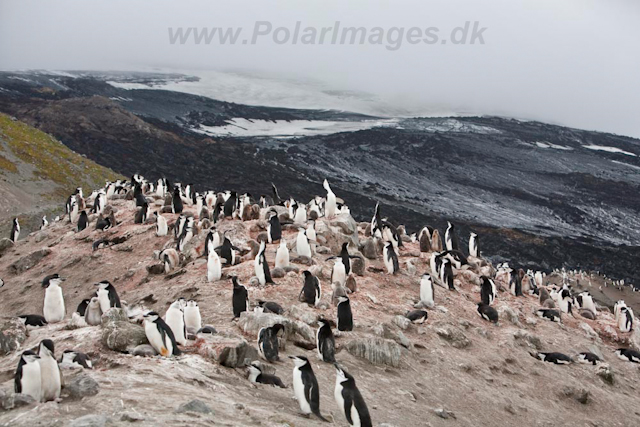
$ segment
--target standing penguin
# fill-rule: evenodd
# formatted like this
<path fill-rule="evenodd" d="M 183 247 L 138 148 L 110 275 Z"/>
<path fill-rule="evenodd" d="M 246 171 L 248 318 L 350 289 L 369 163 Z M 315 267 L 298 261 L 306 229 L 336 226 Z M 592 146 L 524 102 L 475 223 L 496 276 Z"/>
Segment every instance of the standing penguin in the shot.
<path fill-rule="evenodd" d="M 165 314 L 164 320 L 173 333 L 175 342 L 180 345 L 186 345 L 186 328 L 184 318 L 184 308 L 186 304 L 184 298 L 180 298 L 172 303 Z"/>
<path fill-rule="evenodd" d="M 45 292 L 43 312 L 45 318 L 48 323 L 56 323 L 62 321 L 66 313 L 63 295 L 60 285 L 64 279 L 57 274 L 53 274 L 45 277 L 42 283 L 42 287 L 46 289 Z"/>
<path fill-rule="evenodd" d="M 258 252 L 254 261 L 254 270 L 260 284 L 264 286 L 267 283 L 274 283 L 271 277 L 269 267 L 267 262 L 265 253 L 266 245 L 264 241 L 262 241 Z"/>
<path fill-rule="evenodd" d="M 165 236 L 168 234 L 168 225 L 166 219 L 160 213 L 156 212 L 155 211 L 156 219 L 157 219 L 156 226 L 156 236 L 160 237 Z"/>
<path fill-rule="evenodd" d="M 351 271 L 351 259 L 360 258 L 354 255 L 350 255 L 348 249 L 348 242 L 343 242 L 341 250 L 339 256 L 333 256 L 327 259 L 328 260 L 337 258 L 341 258 L 342 262 L 345 268 L 345 275 L 348 276 Z"/>
<path fill-rule="evenodd" d="M 328 422 L 320 413 L 320 396 L 318 383 L 310 363 L 306 357 L 302 356 L 289 356 L 294 361 L 293 378 L 293 384 L 294 394 L 300 406 L 302 413 L 306 416 L 314 414 L 323 421 Z"/>
<path fill-rule="evenodd" d="M 351 426 L 360 427 L 372 427 L 372 421 L 366 404 L 361 394 L 356 385 L 355 379 L 337 364 L 335 364 L 336 372 L 336 384 L 334 392 L 335 400 L 343 415 L 347 420 Z"/>
<path fill-rule="evenodd" d="M 370 231 L 372 237 L 377 238 L 382 238 L 382 229 L 381 231 L 382 224 L 379 202 L 376 202 L 376 204 L 373 217 L 372 216 Z"/>
<path fill-rule="evenodd" d="M 483 282 L 481 286 L 481 302 L 487 305 L 491 305 L 494 301 L 497 295 L 497 288 L 493 280 L 485 276 L 482 277 Z"/>
<path fill-rule="evenodd" d="M 330 323 L 326 319 L 322 318 L 318 320 L 319 327 L 316 333 L 316 346 L 319 358 L 325 362 L 331 363 L 335 363 L 335 338 L 332 331 Z"/>
<path fill-rule="evenodd" d="M 10 240 L 15 243 L 18 239 L 20 234 L 20 227 L 19 223 L 18 218 L 14 218 L 13 220 L 13 224 L 12 229 L 10 236 Z"/>
<path fill-rule="evenodd" d="M 281 239 L 280 244 L 277 250 L 275 260 L 275 268 L 285 268 L 289 266 L 289 249 L 288 251 L 286 240 Z"/>
<path fill-rule="evenodd" d="M 310 271 L 306 270 L 303 272 L 304 276 L 304 284 L 299 296 L 300 301 L 304 302 L 308 304 L 316 306 L 320 302 L 321 296 L 321 288 L 319 279 L 313 275 Z"/>
<path fill-rule="evenodd" d="M 136 213 L 134 217 L 134 223 L 137 224 L 142 224 L 146 223 L 150 215 L 150 208 L 148 203 L 145 199 L 145 201 L 143 201 L 141 207 Z"/>
<path fill-rule="evenodd" d="M 229 197 L 224 203 L 223 212 L 225 217 L 232 217 L 235 212 L 237 208 L 237 194 L 234 190 L 234 192 L 231 192 Z"/>
<path fill-rule="evenodd" d="M 442 260 L 442 264 L 440 268 L 440 279 L 444 286 L 446 286 L 450 290 L 455 290 L 454 286 L 453 273 L 451 263 L 447 257 Z"/>
<path fill-rule="evenodd" d="M 38 352 L 41 375 L 42 397 L 42 402 L 52 401 L 58 399 L 60 396 L 62 380 L 60 369 L 57 361 L 55 357 L 54 343 L 49 338 L 41 341 L 38 348 Z"/>
<path fill-rule="evenodd" d="M 101 325 L 101 321 L 102 313 L 100 302 L 98 297 L 92 297 L 85 311 L 84 318 L 86 323 L 90 326 L 94 326 Z"/>
<path fill-rule="evenodd" d="M 337 313 L 337 326 L 339 331 L 353 331 L 353 323 L 352 312 L 349 298 L 346 296 L 341 296 L 338 298 Z"/>
<path fill-rule="evenodd" d="M 182 202 L 180 189 L 181 188 L 177 187 L 174 189 L 172 201 L 172 211 L 174 214 L 177 213 L 179 214 L 183 212 L 184 207 Z"/>
<path fill-rule="evenodd" d="M 220 246 L 220 235 L 214 225 L 209 231 L 206 237 L 205 242 L 204 255 L 208 257 L 211 252 L 215 251 L 216 248 Z"/>
<path fill-rule="evenodd" d="M 470 235 L 469 244 L 469 254 L 470 256 L 478 258 L 479 257 L 478 240 L 478 236 L 477 234 L 472 232 Z"/>
<path fill-rule="evenodd" d="M 232 304 L 233 312 L 235 318 L 240 317 L 240 313 L 247 311 L 249 305 L 248 294 L 246 287 L 239 283 L 236 276 L 232 276 L 233 289 Z"/>
<path fill-rule="evenodd" d="M 207 264 L 207 278 L 208 282 L 219 281 L 222 275 L 222 268 L 220 258 L 214 250 L 210 250 L 208 255 Z"/>
<path fill-rule="evenodd" d="M 96 284 L 98 287 L 96 294 L 100 303 L 100 307 L 103 313 L 106 313 L 109 309 L 114 307 L 121 308 L 121 303 L 115 288 L 109 281 L 104 280 Z"/>
<path fill-rule="evenodd" d="M 80 212 L 80 215 L 78 220 L 77 227 L 78 232 L 82 231 L 87 227 L 88 223 L 88 218 L 87 214 L 85 210 L 84 210 Z"/>
<path fill-rule="evenodd" d="M 280 324 L 274 324 L 273 326 L 261 328 L 258 334 L 257 343 L 260 356 L 269 362 L 274 362 L 279 360 L 279 341 L 278 334 L 284 330 L 284 325 Z"/>
<path fill-rule="evenodd" d="M 392 242 L 387 242 L 383 249 L 383 258 L 385 266 L 389 274 L 395 275 L 399 270 L 399 266 L 398 257 Z"/>
<path fill-rule="evenodd" d="M 279 218 L 278 217 L 277 212 L 273 211 L 271 214 L 267 227 L 268 243 L 272 243 L 276 242 L 280 240 L 282 236 L 282 230 Z"/>
<path fill-rule="evenodd" d="M 325 217 L 330 218 L 335 216 L 337 204 L 335 195 L 331 189 L 327 180 L 325 179 L 323 183 L 323 188 L 327 191 L 327 195 L 325 207 Z"/>
<path fill-rule="evenodd" d="M 184 214 L 180 214 L 174 225 L 174 236 L 176 240 L 178 240 L 182 234 L 187 218 Z"/>
<path fill-rule="evenodd" d="M 236 252 L 240 248 L 235 247 L 225 235 L 222 245 L 215 249 L 219 250 L 220 258 L 224 259 L 227 265 L 234 265 L 236 260 Z"/>
<path fill-rule="evenodd" d="M 342 258 L 337 258 L 332 269 L 331 276 L 330 280 L 332 285 L 337 283 L 341 286 L 344 286 L 346 281 L 346 273 Z"/>
<path fill-rule="evenodd" d="M 148 312 L 144 317 L 145 334 L 150 344 L 158 353 L 164 357 L 168 357 L 172 355 L 180 355 L 181 353 L 178 347 L 172 330 L 156 312 Z"/>
<path fill-rule="evenodd" d="M 523 296 L 522 287 L 522 280 L 524 273 L 522 269 L 519 269 L 512 274 L 510 284 L 510 290 L 511 294 L 517 297 L 519 296 Z"/>
<path fill-rule="evenodd" d="M 620 314 L 618 324 L 618 326 L 621 332 L 629 332 L 633 329 L 634 317 L 633 312 L 630 307 L 622 307 L 620 310 Z"/>
<path fill-rule="evenodd" d="M 445 232 L 445 244 L 448 251 L 455 250 L 459 250 L 459 243 L 457 235 L 455 231 L 454 225 L 450 222 L 448 222 L 448 226 Z"/>
<path fill-rule="evenodd" d="M 172 248 L 168 248 L 159 253 L 159 259 L 163 262 L 164 266 L 165 273 L 169 273 L 178 265 L 180 261 L 180 257 L 176 249 Z"/>
<path fill-rule="evenodd" d="M 195 221 L 193 217 L 188 217 L 181 233 L 178 239 L 177 246 L 178 251 L 183 252 L 187 243 L 191 240 L 194 234 L 194 221 Z"/>
<path fill-rule="evenodd" d="M 42 230 L 47 227 L 49 223 L 45 214 L 45 216 L 42 217 L 41 221 L 41 225 L 40 230 Z"/>
<path fill-rule="evenodd" d="M 39 357 L 34 352 L 27 350 L 22 353 L 14 377 L 14 389 L 15 393 L 20 394 L 29 395 L 39 403 L 42 399 L 42 387 L 41 370 L 39 362 Z"/>
<path fill-rule="evenodd" d="M 185 327 L 188 331 L 193 330 L 197 332 L 202 327 L 202 323 L 200 311 L 197 302 L 193 300 L 188 300 L 186 306 L 184 309 L 184 319 Z"/>
<path fill-rule="evenodd" d="M 422 275 L 420 283 L 420 302 L 425 306 L 432 308 L 435 306 L 434 299 L 434 288 L 433 281 L 431 277 L 428 273 Z"/>
<path fill-rule="evenodd" d="M 296 243 L 296 251 L 299 256 L 303 256 L 309 258 L 312 256 L 311 249 L 306 232 L 305 228 L 300 228 L 297 236 Z"/>

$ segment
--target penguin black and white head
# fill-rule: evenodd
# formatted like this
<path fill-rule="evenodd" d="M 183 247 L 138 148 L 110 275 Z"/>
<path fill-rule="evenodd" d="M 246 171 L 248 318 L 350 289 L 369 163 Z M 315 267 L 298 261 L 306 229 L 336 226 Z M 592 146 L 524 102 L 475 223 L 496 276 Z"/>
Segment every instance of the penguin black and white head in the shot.
<path fill-rule="evenodd" d="M 316 347 L 319 358 L 325 362 L 331 363 L 335 362 L 335 338 L 332 331 L 330 322 L 324 318 L 318 319 L 318 329 L 316 332 Z"/>
<path fill-rule="evenodd" d="M 15 243 L 18 239 L 20 234 L 20 227 L 19 223 L 18 218 L 14 218 L 11 232 L 10 236 L 10 240 Z"/>
<path fill-rule="evenodd" d="M 181 353 L 176 342 L 175 337 L 172 330 L 156 312 L 149 312 L 144 315 L 144 321 L 145 333 L 150 344 L 161 356 L 166 357 L 173 355 L 180 355 Z"/>
<path fill-rule="evenodd" d="M 359 390 L 356 385 L 355 379 L 339 365 L 335 363 L 336 373 L 336 383 L 334 393 L 335 400 L 343 415 L 347 420 L 350 426 L 365 427 L 372 427 L 372 421 L 366 404 Z"/>
<path fill-rule="evenodd" d="M 350 303 L 350 299 L 346 296 L 341 296 L 338 298 L 337 313 L 337 322 L 338 330 L 343 331 L 353 331 L 353 320 L 351 307 Z"/>
<path fill-rule="evenodd" d="M 640 363 L 640 352 L 630 348 L 619 348 L 613 352 L 622 360 L 634 363 Z"/>
<path fill-rule="evenodd" d="M 255 361 L 250 364 L 248 368 L 249 372 L 249 380 L 253 383 L 257 383 L 275 386 L 282 388 L 286 388 L 286 387 L 280 378 L 274 375 L 268 374 L 264 374 L 260 365 L 258 365 Z"/>
<path fill-rule="evenodd" d="M 581 352 L 583 353 L 579 353 L 576 360 L 580 363 L 596 365 L 601 362 L 601 360 L 596 354 L 589 352 Z"/>
<path fill-rule="evenodd" d="M 239 317 L 241 313 L 247 311 L 249 306 L 248 293 L 246 287 L 239 283 L 236 276 L 232 276 L 233 289 L 232 302 L 232 306 L 235 319 Z"/>
<path fill-rule="evenodd" d="M 14 393 L 28 395 L 35 399 L 37 403 L 40 402 L 42 398 L 42 385 L 41 370 L 39 362 L 40 357 L 32 351 L 28 350 L 22 353 L 14 376 Z"/>
<path fill-rule="evenodd" d="M 303 356 L 290 356 L 294 363 L 293 376 L 293 384 L 294 394 L 299 404 L 302 413 L 306 415 L 314 414 L 323 421 L 328 421 L 320 414 L 320 401 L 319 386 L 311 365 L 307 358 Z"/>
<path fill-rule="evenodd" d="M 93 369 L 92 362 L 90 358 L 85 354 L 81 352 L 67 349 L 63 353 L 61 358 L 59 362 L 61 367 L 68 368 L 74 368 Z"/>
<path fill-rule="evenodd" d="M 79 304 L 77 307 L 76 312 L 77 313 L 82 317 L 84 317 L 86 310 L 89 304 L 91 299 L 83 299 Z"/>
<path fill-rule="evenodd" d="M 309 271 L 303 271 L 304 279 L 304 283 L 299 298 L 301 301 L 311 305 L 316 305 L 320 302 L 321 296 L 321 288 L 319 279 L 315 276 Z"/>
<path fill-rule="evenodd" d="M 104 280 L 96 284 L 97 288 L 96 295 L 99 300 L 101 309 L 103 313 L 106 313 L 109 309 L 114 307 L 121 308 L 121 303 L 116 290 L 114 286 L 107 280 Z"/>

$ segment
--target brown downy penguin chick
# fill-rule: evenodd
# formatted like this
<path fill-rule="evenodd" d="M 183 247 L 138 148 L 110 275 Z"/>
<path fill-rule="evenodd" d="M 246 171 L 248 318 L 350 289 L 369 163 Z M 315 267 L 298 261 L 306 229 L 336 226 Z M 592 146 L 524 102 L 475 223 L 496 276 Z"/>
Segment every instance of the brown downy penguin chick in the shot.
<path fill-rule="evenodd" d="M 339 297 L 346 296 L 347 296 L 349 292 L 347 288 L 343 286 L 342 287 L 339 283 L 336 283 L 332 284 L 332 304 L 336 307 L 339 301 Z"/>
<path fill-rule="evenodd" d="M 92 297 L 85 311 L 85 322 L 90 326 L 96 326 L 101 324 L 102 313 L 99 301 L 97 297 Z"/>
<path fill-rule="evenodd" d="M 346 280 L 345 285 L 346 288 L 352 293 L 356 292 L 357 288 L 357 286 L 355 276 L 353 273 L 349 273 L 349 275 Z"/>
<path fill-rule="evenodd" d="M 539 287 L 539 302 L 542 306 L 546 300 L 550 299 L 550 296 L 548 291 L 545 287 L 541 286 L 543 287 Z"/>
<path fill-rule="evenodd" d="M 443 247 L 442 240 L 440 236 L 438 229 L 434 229 L 431 240 L 431 250 L 434 252 L 441 252 L 443 251 Z"/>

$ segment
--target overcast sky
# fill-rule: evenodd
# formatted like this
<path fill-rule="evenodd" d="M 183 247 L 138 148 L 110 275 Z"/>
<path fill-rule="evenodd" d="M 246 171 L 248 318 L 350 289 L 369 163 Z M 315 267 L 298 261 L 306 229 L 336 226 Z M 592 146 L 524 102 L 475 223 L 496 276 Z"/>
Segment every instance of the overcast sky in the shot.
<path fill-rule="evenodd" d="M 543 0 L 341 1 L 229 1 L 87 0 L 74 1 L 0 0 L 0 69 L 75 69 L 142 70 L 156 68 L 182 70 L 248 70 L 273 76 L 324 81 L 332 88 L 368 92 L 401 109 L 417 112 L 437 110 L 479 114 L 495 114 L 640 137 L 640 1 L 630 0 Z M 438 27 L 439 42 L 411 44 L 405 40 L 399 48 L 388 43 L 352 45 L 274 43 L 272 33 L 259 37 L 255 45 L 250 42 L 256 21 L 269 21 L 274 29 L 283 26 L 293 31 L 297 20 L 303 27 L 329 27 L 339 20 L 342 26 L 389 29 L 393 27 L 408 28 Z M 169 27 L 240 27 L 247 44 L 224 45 L 169 42 Z M 450 31 L 468 21 L 486 29 L 482 34 L 485 44 L 451 44 Z"/>

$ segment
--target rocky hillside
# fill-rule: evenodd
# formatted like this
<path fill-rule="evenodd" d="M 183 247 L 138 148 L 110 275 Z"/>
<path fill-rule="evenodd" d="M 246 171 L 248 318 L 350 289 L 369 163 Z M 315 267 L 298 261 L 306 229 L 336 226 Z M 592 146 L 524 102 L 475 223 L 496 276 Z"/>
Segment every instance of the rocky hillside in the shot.
<path fill-rule="evenodd" d="M 49 221 L 62 212 L 61 207 L 66 199 L 80 185 L 87 191 L 102 186 L 106 180 L 115 180 L 121 176 L 75 152 L 53 137 L 12 117 L 0 113 L 0 234 L 7 236 L 11 227 L 11 219 L 18 215 L 25 233 L 40 227 L 40 216 L 47 214 Z"/>
<path fill-rule="evenodd" d="M 356 290 L 350 296 L 355 325 L 353 332 L 336 332 L 338 362 L 355 377 L 376 426 L 636 426 L 640 421 L 637 365 L 617 359 L 614 348 L 640 345 L 638 332 L 620 333 L 607 306 L 600 306 L 595 320 L 564 315 L 560 325 L 534 316 L 540 302 L 533 296 L 516 297 L 501 289 L 494 305 L 501 316 L 497 325 L 485 321 L 476 314 L 480 275 L 495 271 L 485 260 L 471 258 L 471 264 L 455 271 L 455 291 L 435 286 L 435 307 L 428 310 L 428 319 L 422 326 L 409 323 L 403 316 L 418 303 L 420 275 L 429 271 L 429 253 L 420 253 L 418 243 L 406 242 L 400 253 L 400 273 L 388 275 L 376 246 L 366 233 L 366 223 L 357 223 L 346 213 L 332 220 L 320 219 L 316 222 L 318 248 L 311 260 L 295 255 L 296 226 L 285 226 L 283 235 L 291 248 L 292 266 L 286 270 L 273 269 L 276 245 L 267 245 L 266 255 L 276 284 L 261 286 L 254 279 L 254 257 L 267 223 L 263 220 L 225 220 L 217 225 L 243 253 L 240 264 L 224 268 L 222 280 L 208 283 L 206 261 L 202 256 L 207 229 L 200 229 L 184 250 L 180 265 L 167 275 L 158 268 L 157 251 L 175 244 L 172 237 L 156 237 L 154 223 L 134 224 L 134 201 L 116 197 L 109 201 L 119 225 L 105 232 L 94 230 L 94 221 L 81 233 L 65 219 L 33 233 L 1 253 L 0 275 L 5 284 L 0 290 L 0 309 L 3 316 L 0 367 L 0 425 L 17 426 L 187 425 L 282 426 L 321 426 L 325 423 L 302 417 L 293 396 L 291 355 L 306 355 L 311 361 L 320 386 L 321 412 L 336 425 L 347 425 L 334 400 L 335 368 L 319 360 L 313 345 L 317 317 L 336 318 L 336 308 L 331 304 L 330 275 L 333 262 L 325 259 L 337 253 L 343 241 L 351 242 L 350 252 L 361 257 L 354 271 Z M 13 395 L 13 376 L 20 352 L 46 338 L 54 339 L 58 356 L 65 348 L 83 351 L 93 359 L 94 370 L 66 370 L 61 402 L 37 404 Z M 180 297 L 197 300 L 204 322 L 218 331 L 212 336 L 200 334 L 189 340 L 181 357 L 141 356 L 146 339 L 135 313 L 152 309 L 163 315 L 171 302 Z M 280 361 L 263 365 L 277 374 L 289 388 L 283 389 L 249 383 L 245 365 L 258 358 L 255 338 L 260 327 L 278 322 L 285 324 L 285 337 L 281 344 Z M 18 314 L 42 314 L 43 297 L 42 278 L 55 272 L 67 279 L 62 285 L 68 312 L 64 322 L 26 331 L 15 319 Z M 134 319 L 128 319 L 122 310 L 112 309 L 104 315 L 100 326 L 84 326 L 70 319 L 78 303 L 95 292 L 95 282 L 111 280 Z M 281 315 L 247 312 L 233 321 L 231 275 L 247 286 L 252 308 L 260 300 L 278 302 L 286 311 Z M 537 351 L 559 351 L 574 357 L 578 352 L 591 351 L 605 360 L 598 366 L 574 364 L 564 366 L 545 363 L 530 356 Z M 313 308 L 298 301 L 305 268 L 319 276 L 323 291 L 321 304 Z M 574 287 L 579 284 L 598 290 L 600 277 L 569 276 Z M 92 251 L 92 243 L 105 237 L 112 245 Z M 548 282 L 560 283 L 560 276 L 548 275 Z M 171 225 L 177 215 L 163 214 Z M 156 199 L 154 209 L 160 209 L 164 201 Z"/>

